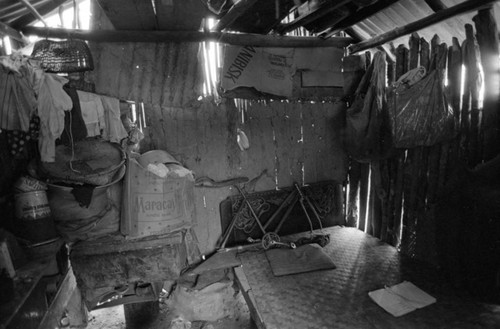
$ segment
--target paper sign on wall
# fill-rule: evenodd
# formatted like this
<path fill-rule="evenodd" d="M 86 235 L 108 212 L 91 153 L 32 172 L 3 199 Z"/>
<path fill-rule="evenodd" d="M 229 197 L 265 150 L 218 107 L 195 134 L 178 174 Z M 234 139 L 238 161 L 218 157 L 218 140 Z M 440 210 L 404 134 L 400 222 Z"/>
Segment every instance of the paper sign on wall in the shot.
<path fill-rule="evenodd" d="M 286 97 L 292 97 L 294 75 L 301 70 L 303 79 L 302 87 L 317 86 L 339 87 L 343 85 L 341 70 L 343 50 L 339 48 L 328 47 L 324 48 L 267 48 L 246 46 L 242 47 L 225 45 L 224 62 L 221 77 L 221 86 L 223 90 L 227 91 L 242 87 L 252 87 L 261 92 Z"/>
<path fill-rule="evenodd" d="M 225 90 L 231 90 L 240 87 L 254 87 L 259 91 L 289 98 L 292 94 L 293 82 L 293 62 L 294 48 L 260 48 L 248 46 L 243 47 L 231 46 L 225 46 L 224 64 L 221 79 L 221 87 Z"/>

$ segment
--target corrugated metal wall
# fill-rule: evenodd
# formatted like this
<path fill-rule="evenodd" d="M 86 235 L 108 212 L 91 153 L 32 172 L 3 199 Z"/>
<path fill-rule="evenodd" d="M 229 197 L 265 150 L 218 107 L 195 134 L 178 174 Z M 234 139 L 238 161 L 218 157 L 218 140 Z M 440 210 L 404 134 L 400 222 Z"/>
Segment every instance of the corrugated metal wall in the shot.
<path fill-rule="evenodd" d="M 100 93 L 126 100 L 141 102 L 163 106 L 170 106 L 181 107 L 200 96 L 201 67 L 198 60 L 198 44 L 190 43 L 93 43 L 92 50 L 95 64 L 94 77 L 96 88 Z"/>
<path fill-rule="evenodd" d="M 327 180 L 335 180 L 342 183 L 346 175 L 346 158 L 342 144 L 342 128 L 344 124 L 345 106 L 343 102 L 331 103 L 310 103 L 274 101 L 268 102 L 245 102 L 244 106 L 237 107 L 233 99 L 227 99 L 217 106 L 211 98 L 201 98 L 202 71 L 198 59 L 198 44 L 102 44 L 92 45 L 96 66 L 94 73 L 96 92 L 144 104 L 147 128 L 145 132 L 149 149 L 164 149 L 173 155 L 187 168 L 194 171 L 197 177 L 206 176 L 216 180 L 222 180 L 237 176 L 245 176 L 251 179 L 266 171 L 256 183 L 255 190 L 261 191 L 290 186 L 294 183 L 309 183 Z M 226 197 L 238 193 L 232 187 L 220 188 L 196 188 L 197 234 L 203 252 L 212 250 L 221 234 L 219 205 Z M 237 143 L 237 128 L 243 129 L 250 141 L 250 149 L 242 152 Z"/>

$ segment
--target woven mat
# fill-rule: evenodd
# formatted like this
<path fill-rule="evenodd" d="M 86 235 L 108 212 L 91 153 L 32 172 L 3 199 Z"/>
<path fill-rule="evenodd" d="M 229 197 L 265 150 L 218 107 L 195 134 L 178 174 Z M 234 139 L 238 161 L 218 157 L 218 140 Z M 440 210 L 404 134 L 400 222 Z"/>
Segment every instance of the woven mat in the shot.
<path fill-rule="evenodd" d="M 424 329 L 445 328 L 449 329 L 466 328 L 499 328 L 500 313 L 468 299 L 459 297 L 452 291 L 447 291 L 446 284 L 439 280 L 435 272 L 420 265 L 413 267 L 413 262 L 405 261 L 395 248 L 379 241 L 354 228 L 331 227 L 323 230 L 330 235 L 330 243 L 322 249 L 331 257 L 337 268 L 333 270 L 316 271 L 277 277 L 275 277 L 264 252 L 247 252 L 239 254 L 242 263 L 242 267 L 255 300 L 254 305 L 261 315 L 267 329 L 297 328 L 306 329 L 354 328 L 381 329 Z M 436 303 L 398 318 L 392 316 L 371 300 L 367 292 L 399 283 L 404 280 L 410 281 L 437 299 Z M 291 241 L 297 240 L 300 236 L 294 236 Z"/>
<path fill-rule="evenodd" d="M 266 251 L 266 256 L 273 272 L 274 276 L 281 276 L 330 269 L 335 269 L 336 267 L 331 259 L 318 244 L 307 244 L 294 249 L 272 249 Z"/>

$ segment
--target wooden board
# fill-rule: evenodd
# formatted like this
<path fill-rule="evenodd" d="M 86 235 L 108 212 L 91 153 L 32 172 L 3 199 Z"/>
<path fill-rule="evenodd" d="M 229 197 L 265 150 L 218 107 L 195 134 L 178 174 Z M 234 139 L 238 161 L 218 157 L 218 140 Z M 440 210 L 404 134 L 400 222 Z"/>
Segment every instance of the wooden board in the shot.
<path fill-rule="evenodd" d="M 208 15 L 208 11 L 201 1 L 197 0 L 185 0 L 181 1 L 165 0 L 154 0 L 159 29 L 162 30 L 196 31 L 202 27 L 202 20 Z"/>
<path fill-rule="evenodd" d="M 154 30 L 157 26 L 156 18 L 151 1 L 131 0 L 99 0 L 97 1 L 113 24 L 116 29 L 131 30 Z"/>

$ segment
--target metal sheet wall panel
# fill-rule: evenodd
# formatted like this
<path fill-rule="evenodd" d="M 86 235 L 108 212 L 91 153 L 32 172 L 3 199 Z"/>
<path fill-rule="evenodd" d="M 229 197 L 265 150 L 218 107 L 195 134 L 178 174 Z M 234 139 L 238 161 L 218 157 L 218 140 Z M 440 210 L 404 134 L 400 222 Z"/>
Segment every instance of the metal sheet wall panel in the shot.
<path fill-rule="evenodd" d="M 180 107 L 201 95 L 201 87 L 202 71 L 198 59 L 198 52 L 199 44 L 195 43 L 92 43 L 91 48 L 95 63 L 94 78 L 97 92 L 122 99 L 164 106 Z"/>

